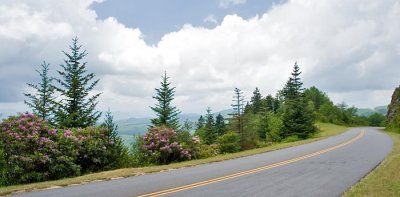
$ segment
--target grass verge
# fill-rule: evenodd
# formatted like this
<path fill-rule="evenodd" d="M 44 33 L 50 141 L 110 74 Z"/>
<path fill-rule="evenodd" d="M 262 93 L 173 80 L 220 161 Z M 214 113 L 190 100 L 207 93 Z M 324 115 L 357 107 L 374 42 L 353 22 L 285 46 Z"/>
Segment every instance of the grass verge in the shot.
<path fill-rule="evenodd" d="M 344 193 L 343 197 L 363 196 L 374 197 L 372 196 L 381 197 L 389 197 L 391 196 L 396 197 L 400 197 L 400 133 L 388 132 L 384 132 L 390 135 L 394 142 L 394 146 L 391 152 L 378 167 L 358 183 L 353 186 L 350 190 Z"/>
<path fill-rule="evenodd" d="M 77 177 L 69 178 L 53 181 L 49 181 L 37 183 L 4 187 L 0 187 L 0 195 L 7 195 L 12 193 L 23 192 L 41 189 L 60 187 L 77 184 L 83 184 L 95 181 L 110 180 L 124 177 L 137 176 L 142 175 L 146 173 L 150 173 L 193 166 L 201 164 L 216 162 L 248 156 L 281 149 L 300 145 L 312 142 L 343 133 L 349 128 L 347 127 L 323 123 L 318 123 L 318 127 L 322 131 L 312 138 L 304 140 L 286 143 L 273 144 L 273 145 L 261 148 L 244 151 L 230 154 L 226 154 L 208 158 L 188 161 L 166 165 L 155 166 L 140 168 L 127 168 L 84 175 Z"/>

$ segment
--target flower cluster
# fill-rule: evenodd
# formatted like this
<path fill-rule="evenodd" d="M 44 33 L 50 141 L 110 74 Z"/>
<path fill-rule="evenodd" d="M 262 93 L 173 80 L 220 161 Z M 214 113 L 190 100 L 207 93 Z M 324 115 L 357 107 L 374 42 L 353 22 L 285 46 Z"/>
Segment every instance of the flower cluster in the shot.
<path fill-rule="evenodd" d="M 189 151 L 183 148 L 177 141 L 177 136 L 176 132 L 172 129 L 168 128 L 151 128 L 142 138 L 143 142 L 142 149 L 146 155 L 151 156 L 156 156 L 157 162 L 162 164 L 169 163 L 173 161 L 189 159 L 193 158 Z"/>
<path fill-rule="evenodd" d="M 114 160 L 116 153 L 110 152 L 111 148 L 116 142 L 112 139 L 105 138 L 106 129 L 99 127 L 90 127 L 82 129 L 55 129 L 50 127 L 47 121 L 41 119 L 33 114 L 26 113 L 16 116 L 12 116 L 4 120 L 0 125 L 0 149 L 3 153 L 0 156 L 0 164 L 2 159 L 6 162 L 5 170 L 6 174 L 0 176 L 6 178 L 5 184 L 15 184 L 57 179 L 77 175 L 88 172 L 97 171 L 107 168 Z"/>

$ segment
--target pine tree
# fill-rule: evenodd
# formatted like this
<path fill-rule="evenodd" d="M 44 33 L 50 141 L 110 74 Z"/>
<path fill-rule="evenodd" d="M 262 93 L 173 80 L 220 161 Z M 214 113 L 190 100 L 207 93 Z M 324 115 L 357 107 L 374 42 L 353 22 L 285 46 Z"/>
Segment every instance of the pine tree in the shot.
<path fill-rule="evenodd" d="M 214 118 L 211 112 L 211 110 L 209 107 L 207 110 L 206 119 L 206 123 L 204 129 L 205 127 L 205 140 L 207 144 L 213 144 L 215 141 L 217 137 L 217 131 L 216 133 Z"/>
<path fill-rule="evenodd" d="M 234 89 L 235 95 L 234 93 L 233 101 L 234 103 L 230 105 L 233 107 L 232 120 L 233 123 L 236 130 L 239 134 L 241 138 L 241 142 L 243 143 L 243 117 L 242 117 L 244 110 L 244 98 L 243 93 L 240 89 L 236 88 Z"/>
<path fill-rule="evenodd" d="M 24 95 L 30 99 L 30 101 L 24 101 L 32 110 L 36 114 L 42 118 L 42 119 L 47 120 L 52 123 L 54 107 L 54 94 L 55 90 L 52 84 L 53 78 L 48 76 L 49 69 L 49 65 L 45 62 L 41 64 L 42 69 L 40 73 L 37 69 L 36 71 L 39 75 L 41 77 L 41 81 L 37 85 L 29 83 L 27 85 L 35 90 L 36 94 L 25 93 Z"/>
<path fill-rule="evenodd" d="M 179 121 L 178 116 L 180 112 L 176 107 L 172 106 L 171 105 L 172 100 L 173 102 L 175 91 L 175 87 L 171 87 L 170 88 L 171 84 L 168 80 L 169 78 L 165 72 L 163 77 L 162 75 L 161 87 L 155 89 L 157 94 L 153 98 L 157 100 L 158 102 L 155 107 L 151 107 L 152 110 L 156 113 L 157 117 L 151 120 L 152 126 L 153 127 L 161 127 L 163 126 L 177 130 L 179 129 Z"/>
<path fill-rule="evenodd" d="M 305 138 L 308 137 L 316 131 L 316 127 L 314 126 L 315 118 L 313 111 L 310 109 L 306 99 L 304 99 L 303 92 L 302 83 L 299 76 L 301 72 L 299 67 L 296 62 L 293 70 L 292 75 L 289 79 L 284 89 L 284 97 L 285 95 L 284 105 L 283 124 L 284 130 L 282 133 L 283 137 L 287 137 L 293 135 L 295 135 L 301 138 Z"/>
<path fill-rule="evenodd" d="M 66 58 L 61 66 L 62 70 L 58 72 L 61 78 L 56 80 L 60 86 L 55 88 L 64 99 L 59 102 L 56 113 L 56 117 L 57 125 L 62 128 L 73 128 L 82 127 L 82 128 L 95 125 L 102 113 L 94 109 L 98 103 L 97 99 L 101 93 L 98 93 L 91 96 L 90 93 L 98 83 L 100 79 L 94 80 L 96 74 L 92 73 L 87 73 L 86 66 L 87 62 L 82 62 L 83 58 L 87 55 L 86 50 L 80 53 L 82 46 L 78 44 L 78 39 L 76 36 L 72 41 L 72 46 L 70 46 L 71 53 L 63 52 Z"/>
<path fill-rule="evenodd" d="M 225 132 L 225 125 L 226 127 L 224 117 L 220 114 L 219 113 L 216 117 L 215 125 L 216 133 L 219 135 L 217 136 L 222 136 Z"/>
<path fill-rule="evenodd" d="M 251 108 L 253 113 L 256 114 L 262 111 L 262 96 L 257 86 L 256 88 L 253 92 L 253 97 L 252 95 L 250 102 L 251 104 Z"/>
<path fill-rule="evenodd" d="M 300 78 L 299 77 L 301 73 L 298 65 L 297 62 L 295 62 L 291 76 L 287 82 L 283 90 L 283 93 L 284 99 L 295 99 L 301 96 L 302 94 L 303 89 L 302 87 L 303 83 L 302 83 Z"/>
<path fill-rule="evenodd" d="M 265 103 L 266 111 L 268 111 L 276 113 L 280 106 L 279 100 L 270 95 L 268 95 L 265 99 Z"/>
<path fill-rule="evenodd" d="M 109 147 L 107 148 L 108 152 L 107 153 L 109 154 L 108 158 L 110 158 L 108 166 L 108 168 L 112 169 L 114 168 L 123 167 L 128 156 L 128 151 L 124 144 L 122 139 L 118 134 L 118 126 L 114 121 L 112 114 L 110 110 L 109 110 L 105 113 L 105 117 L 104 122 L 101 126 L 105 129 L 106 129 L 105 136 L 109 143 L 108 142 Z"/>
<path fill-rule="evenodd" d="M 198 120 L 196 124 L 196 130 L 203 128 L 205 124 L 205 120 L 203 116 L 201 115 Z"/>

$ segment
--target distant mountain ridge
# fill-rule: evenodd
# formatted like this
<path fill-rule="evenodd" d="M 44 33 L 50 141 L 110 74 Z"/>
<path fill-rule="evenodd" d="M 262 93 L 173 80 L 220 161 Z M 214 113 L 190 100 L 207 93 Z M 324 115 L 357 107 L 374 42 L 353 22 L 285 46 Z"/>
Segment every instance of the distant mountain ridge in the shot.
<path fill-rule="evenodd" d="M 138 134 L 140 135 L 146 133 L 150 124 L 151 124 L 151 118 L 127 118 L 129 119 L 119 120 L 115 121 L 115 122 L 118 126 L 118 132 L 119 136 L 121 136 L 127 146 L 133 142 L 134 140 L 133 135 L 137 135 Z M 189 113 L 187 114 L 181 114 L 178 116 L 180 124 L 183 125 L 183 123 L 187 120 L 193 124 L 199 119 L 200 115 L 195 113 Z M 234 111 L 230 109 L 226 109 L 228 110 L 223 110 L 212 114 L 216 117 L 219 113 L 220 114 L 225 118 L 229 118 L 230 114 Z"/>
<path fill-rule="evenodd" d="M 148 128 L 148 127 L 151 123 L 151 118 L 130 118 L 128 119 L 115 121 L 118 126 L 118 133 L 121 135 L 127 135 L 142 134 L 146 132 Z M 187 114 L 181 114 L 178 116 L 180 124 L 182 124 L 187 120 L 190 122 L 195 123 L 201 115 L 194 113 L 189 113 Z M 227 110 L 223 110 L 218 112 L 213 113 L 214 116 L 220 114 L 225 117 L 223 118 L 228 118 L 229 116 L 233 111 L 234 110 L 228 109 Z"/>
<path fill-rule="evenodd" d="M 365 108 L 357 108 L 357 110 L 356 114 L 360 116 L 365 116 L 367 117 L 375 113 L 378 113 L 384 115 L 385 117 L 388 111 L 388 106 L 378 106 L 373 109 Z"/>

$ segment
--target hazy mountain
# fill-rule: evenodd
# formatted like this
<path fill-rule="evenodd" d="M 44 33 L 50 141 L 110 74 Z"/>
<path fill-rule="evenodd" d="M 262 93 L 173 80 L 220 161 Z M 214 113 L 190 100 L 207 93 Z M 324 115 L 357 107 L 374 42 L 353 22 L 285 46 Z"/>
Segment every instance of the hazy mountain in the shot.
<path fill-rule="evenodd" d="M 127 145 L 131 144 L 134 140 L 133 135 L 139 134 L 143 134 L 147 132 L 148 127 L 151 123 L 150 118 L 128 118 L 130 119 L 118 120 L 114 122 L 118 125 L 118 132 L 119 134 Z M 178 116 L 181 126 L 187 120 L 193 124 L 197 121 L 200 116 L 199 114 L 193 113 L 190 113 L 186 114 L 181 114 Z M 221 111 L 212 114 L 215 116 L 219 114 L 219 113 L 226 118 L 229 118 L 229 114 L 230 114 L 234 111 L 230 109 Z"/>
<path fill-rule="evenodd" d="M 357 115 L 362 116 L 369 116 L 375 113 L 380 113 L 378 114 L 386 115 L 388 110 L 387 106 L 378 106 L 373 109 L 365 108 L 357 108 Z"/>

